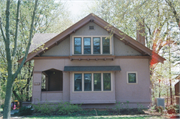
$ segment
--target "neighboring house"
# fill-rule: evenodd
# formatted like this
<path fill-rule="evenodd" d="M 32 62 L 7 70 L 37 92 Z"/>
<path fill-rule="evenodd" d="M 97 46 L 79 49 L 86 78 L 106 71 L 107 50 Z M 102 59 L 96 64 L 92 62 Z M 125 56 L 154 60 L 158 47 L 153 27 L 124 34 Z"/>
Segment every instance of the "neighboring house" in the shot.
<path fill-rule="evenodd" d="M 35 34 L 30 49 L 27 59 L 27 61 L 34 60 L 33 82 L 32 99 L 32 104 L 47 102 L 69 102 L 72 104 L 83 104 L 84 107 L 97 107 L 102 108 L 107 106 L 115 106 L 116 102 L 126 103 L 129 100 L 129 107 L 135 107 L 139 104 L 147 107 L 151 102 L 150 75 L 150 62 L 153 64 L 166 60 L 145 46 L 145 37 L 140 35 L 142 31 L 137 31 L 137 40 L 135 40 L 109 24 L 94 14 L 90 14 L 61 33 L 57 34 L 46 33 L 44 34 Z M 43 44 L 40 48 L 39 46 Z"/>

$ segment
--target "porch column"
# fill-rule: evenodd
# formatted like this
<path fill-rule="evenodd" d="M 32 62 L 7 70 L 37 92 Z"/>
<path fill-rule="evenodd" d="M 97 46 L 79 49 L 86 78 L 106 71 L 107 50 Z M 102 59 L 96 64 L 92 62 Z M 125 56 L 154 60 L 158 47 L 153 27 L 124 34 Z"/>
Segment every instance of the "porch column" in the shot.
<path fill-rule="evenodd" d="M 69 72 L 63 72 L 63 101 L 65 102 L 69 102 L 70 98 L 70 78 L 69 74 L 70 76 Z"/>
<path fill-rule="evenodd" d="M 34 71 L 33 74 L 33 83 L 32 98 L 32 103 L 35 104 L 36 102 L 36 104 L 40 102 L 41 100 L 41 82 L 42 72 L 40 71 Z"/>

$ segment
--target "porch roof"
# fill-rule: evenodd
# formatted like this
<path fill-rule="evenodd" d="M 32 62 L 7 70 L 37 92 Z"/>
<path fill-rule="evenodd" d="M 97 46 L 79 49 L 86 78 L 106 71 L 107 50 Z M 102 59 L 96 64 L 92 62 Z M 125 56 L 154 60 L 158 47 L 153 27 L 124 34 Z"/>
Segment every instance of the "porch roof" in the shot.
<path fill-rule="evenodd" d="M 64 71 L 121 71 L 121 70 L 120 66 L 65 66 L 64 69 Z"/>

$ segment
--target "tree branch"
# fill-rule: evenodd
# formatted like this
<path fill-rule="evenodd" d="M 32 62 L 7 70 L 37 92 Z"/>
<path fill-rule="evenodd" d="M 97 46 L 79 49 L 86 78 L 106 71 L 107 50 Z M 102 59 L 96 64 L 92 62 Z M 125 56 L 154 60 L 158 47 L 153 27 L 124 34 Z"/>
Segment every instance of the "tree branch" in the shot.
<path fill-rule="evenodd" d="M 180 18 L 179 20 L 177 12 L 172 4 L 172 2 L 168 0 L 165 0 L 166 2 L 172 10 L 173 13 L 177 23 L 180 28 Z"/>
<path fill-rule="evenodd" d="M 15 78 L 18 74 L 22 68 L 27 58 L 28 53 L 31 43 L 32 36 L 33 30 L 34 21 L 36 9 L 37 7 L 38 0 L 36 0 L 35 3 L 33 14 L 32 19 L 30 33 L 29 37 L 28 46 L 27 46 L 25 55 L 23 59 L 23 60 L 20 65 L 16 71 L 13 75 L 13 81 Z"/>
<path fill-rule="evenodd" d="M 12 56 L 14 56 L 17 48 L 17 39 L 18 33 L 19 19 L 19 14 L 20 4 L 21 0 L 18 0 L 17 10 L 16 19 L 16 29 L 14 43 L 14 47 L 13 51 Z"/>
<path fill-rule="evenodd" d="M 9 13 L 10 5 L 10 0 L 7 0 L 6 11 L 6 27 L 5 25 L 6 32 L 6 36 L 5 47 L 6 55 L 6 59 L 8 63 L 8 76 L 11 76 L 12 74 L 12 62 L 11 57 L 10 46 L 9 48 L 10 44 L 10 40 L 9 27 L 9 17 L 10 11 Z"/>
<path fill-rule="evenodd" d="M 3 30 L 2 27 L 1 16 L 0 19 L 0 27 L 3 38 L 4 42 L 6 42 L 6 38 Z"/>

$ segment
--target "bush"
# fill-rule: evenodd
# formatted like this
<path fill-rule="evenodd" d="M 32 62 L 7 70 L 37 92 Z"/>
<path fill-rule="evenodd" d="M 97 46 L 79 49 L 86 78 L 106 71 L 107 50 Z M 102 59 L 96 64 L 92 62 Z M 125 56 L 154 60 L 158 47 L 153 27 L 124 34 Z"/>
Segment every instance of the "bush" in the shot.
<path fill-rule="evenodd" d="M 75 105 L 71 104 L 67 102 L 63 103 L 59 103 L 58 108 L 57 106 L 57 110 L 58 114 L 65 115 L 71 115 L 71 114 L 82 110 L 82 108 L 78 105 L 77 104 Z"/>
<path fill-rule="evenodd" d="M 40 104 L 40 103 L 37 105 L 33 105 L 34 111 L 34 112 L 39 113 L 43 115 L 52 115 L 50 114 L 54 113 L 54 108 L 49 104 L 51 103 L 46 103 Z"/>
<path fill-rule="evenodd" d="M 179 105 L 171 105 L 165 108 L 167 110 L 168 114 L 174 114 L 179 112 Z"/>
<path fill-rule="evenodd" d="M 155 109 L 157 112 L 162 113 L 163 113 L 163 107 L 161 106 L 156 106 Z"/>
<path fill-rule="evenodd" d="M 174 105 L 176 112 L 177 113 L 179 113 L 179 108 L 180 108 L 178 104 L 176 105 Z"/>
<path fill-rule="evenodd" d="M 67 115 L 71 115 L 76 112 L 79 111 L 83 110 L 82 109 L 79 105 L 74 105 L 67 102 L 63 103 L 59 103 L 58 106 L 53 106 L 49 103 L 45 103 L 41 104 L 40 103 L 36 105 L 33 105 L 34 111 L 35 113 L 39 113 L 41 115 L 50 115 L 54 114 Z"/>
<path fill-rule="evenodd" d="M 32 115 L 33 112 L 32 107 L 29 108 L 25 106 L 24 106 L 20 108 L 19 111 L 18 115 L 20 116 L 31 115 Z"/>

